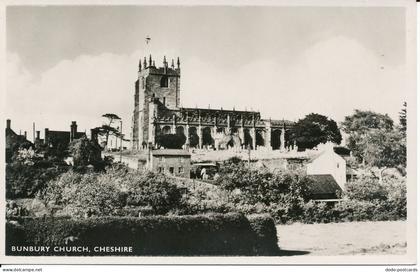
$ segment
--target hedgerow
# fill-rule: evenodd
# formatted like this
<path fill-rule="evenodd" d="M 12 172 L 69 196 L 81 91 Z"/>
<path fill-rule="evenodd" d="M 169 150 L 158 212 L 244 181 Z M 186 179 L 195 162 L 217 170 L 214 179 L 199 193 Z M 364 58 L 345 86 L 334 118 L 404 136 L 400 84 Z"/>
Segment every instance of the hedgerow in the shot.
<path fill-rule="evenodd" d="M 11 246 L 62 246 L 66 245 L 70 246 L 77 245 L 93 247 L 98 246 L 133 246 L 132 255 L 158 255 L 162 256 L 177 255 L 189 256 L 196 255 L 272 255 L 277 253 L 277 239 L 274 221 L 267 216 L 254 217 L 249 220 L 243 215 L 236 213 L 213 214 L 190 216 L 154 216 L 137 218 L 131 217 L 103 217 L 91 219 L 49 218 L 33 218 L 23 217 L 17 218 L 13 221 L 8 221 L 6 225 L 6 255 L 25 255 L 25 253 L 11 252 Z M 101 255 L 97 252 L 82 253 L 73 252 L 68 255 Z M 39 254 L 61 255 L 67 253 L 45 252 Z"/>

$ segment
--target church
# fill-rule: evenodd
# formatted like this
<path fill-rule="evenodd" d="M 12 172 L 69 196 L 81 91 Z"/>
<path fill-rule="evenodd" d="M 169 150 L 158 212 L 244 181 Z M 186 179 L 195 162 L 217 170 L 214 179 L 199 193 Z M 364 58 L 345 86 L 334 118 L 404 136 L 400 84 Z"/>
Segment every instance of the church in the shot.
<path fill-rule="evenodd" d="M 180 107 L 181 84 L 181 71 L 179 57 L 176 62 L 172 58 L 171 65 L 164 56 L 163 66 L 157 68 L 151 54 L 147 59 L 140 60 L 138 68 L 138 78 L 135 82 L 134 107 L 132 120 L 131 145 L 133 150 L 145 149 L 150 145 L 154 148 L 158 148 L 159 144 L 157 140 L 161 135 L 168 134 L 182 135 L 185 140 L 184 147 L 213 149 L 217 150 L 230 148 L 245 149 L 260 149 L 285 151 L 293 145 L 288 139 L 288 133 L 295 123 L 290 121 L 282 120 L 262 119 L 260 113 L 256 111 L 243 111 L 219 109 L 189 108 Z"/>

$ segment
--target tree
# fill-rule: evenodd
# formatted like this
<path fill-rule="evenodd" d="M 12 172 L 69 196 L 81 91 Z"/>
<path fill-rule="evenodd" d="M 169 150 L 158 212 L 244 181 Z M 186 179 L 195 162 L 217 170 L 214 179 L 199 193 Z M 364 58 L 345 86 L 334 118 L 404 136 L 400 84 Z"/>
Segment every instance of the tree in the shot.
<path fill-rule="evenodd" d="M 346 116 L 344 122 L 341 124 L 344 131 L 349 134 L 355 133 L 362 134 L 371 129 L 378 129 L 393 130 L 393 120 L 386 114 L 382 114 L 370 111 L 355 110 L 354 114 L 350 115 L 351 116 Z"/>
<path fill-rule="evenodd" d="M 312 113 L 305 116 L 305 118 L 299 120 L 292 129 L 291 134 L 290 140 L 295 141 L 297 145 L 300 149 L 307 148 L 312 148 L 316 146 L 321 143 L 325 143 L 329 141 L 333 142 L 338 144 L 341 143 L 342 137 L 337 125 L 335 121 L 324 116 L 319 114 Z"/>
<path fill-rule="evenodd" d="M 182 134 L 162 134 L 164 135 L 159 135 L 157 138 L 157 143 L 161 146 L 165 148 L 172 149 L 181 149 L 186 140 L 186 137 Z"/>
<path fill-rule="evenodd" d="M 99 145 L 94 141 L 89 140 L 86 136 L 82 137 L 82 138 L 75 140 L 70 143 L 69 150 L 73 158 L 74 166 L 79 167 L 84 167 L 90 165 L 96 166 L 102 162 L 101 153 L 101 149 Z"/>
<path fill-rule="evenodd" d="M 106 121 L 102 126 L 94 128 L 98 134 L 105 137 L 105 146 L 109 145 L 108 144 L 109 137 L 110 135 L 114 135 L 116 137 L 121 137 L 121 133 L 118 128 L 114 127 L 113 124 L 117 121 L 122 119 L 117 115 L 112 113 L 107 113 L 101 116 L 106 119 Z"/>
<path fill-rule="evenodd" d="M 368 145 L 370 144 L 369 139 L 372 139 L 376 137 L 380 137 L 377 131 L 376 135 L 371 135 L 372 138 L 366 138 L 368 134 L 372 134 L 372 130 L 382 130 L 382 134 L 388 132 L 390 132 L 393 128 L 393 120 L 386 114 L 381 114 L 370 111 L 355 110 L 354 114 L 345 117 L 344 121 L 341 125 L 344 131 L 349 135 L 347 143 L 348 146 L 352 151 L 354 155 L 360 162 L 365 163 L 365 153 Z"/>
<path fill-rule="evenodd" d="M 403 107 L 399 113 L 399 120 L 400 126 L 399 128 L 402 133 L 403 133 L 404 137 L 406 136 L 407 126 L 407 102 L 403 102 Z"/>

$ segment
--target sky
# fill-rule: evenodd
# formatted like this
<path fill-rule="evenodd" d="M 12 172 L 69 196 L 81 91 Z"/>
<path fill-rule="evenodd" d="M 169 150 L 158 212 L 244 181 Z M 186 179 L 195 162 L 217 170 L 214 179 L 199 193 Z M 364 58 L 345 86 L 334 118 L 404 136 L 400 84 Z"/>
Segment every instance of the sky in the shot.
<path fill-rule="evenodd" d="M 185 107 L 205 107 L 244 110 L 259 110 L 263 118 L 297 120 L 312 112 L 325 115 L 339 122 L 356 109 L 369 110 L 388 114 L 395 119 L 408 95 L 407 74 L 405 9 L 397 7 L 213 7 L 94 6 L 38 7 L 8 6 L 6 12 L 7 73 L 6 78 L 6 117 L 12 119 L 12 127 L 17 132 L 26 130 L 32 136 L 32 122 L 36 122 L 36 129 L 41 131 L 41 138 L 45 127 L 54 130 L 68 130 L 72 120 L 77 121 L 80 132 L 102 124 L 101 114 L 114 113 L 122 117 L 124 131 L 129 138 L 134 103 L 133 96 L 139 58 L 152 54 L 157 65 L 161 65 L 164 54 L 169 59 L 179 57 L 181 62 L 181 104 Z M 151 37 L 150 44 L 145 43 L 145 36 Z"/>

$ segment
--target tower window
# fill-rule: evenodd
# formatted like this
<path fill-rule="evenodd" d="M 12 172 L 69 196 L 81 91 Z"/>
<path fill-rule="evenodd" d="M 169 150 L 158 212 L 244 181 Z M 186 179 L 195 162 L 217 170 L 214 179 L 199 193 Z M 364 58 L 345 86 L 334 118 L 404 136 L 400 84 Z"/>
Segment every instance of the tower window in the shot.
<path fill-rule="evenodd" d="M 167 76 L 163 76 L 161 79 L 160 83 L 160 87 L 168 87 L 168 78 Z"/>
<path fill-rule="evenodd" d="M 145 81 L 143 76 L 141 79 L 142 87 L 143 90 L 145 87 Z"/>

